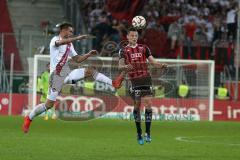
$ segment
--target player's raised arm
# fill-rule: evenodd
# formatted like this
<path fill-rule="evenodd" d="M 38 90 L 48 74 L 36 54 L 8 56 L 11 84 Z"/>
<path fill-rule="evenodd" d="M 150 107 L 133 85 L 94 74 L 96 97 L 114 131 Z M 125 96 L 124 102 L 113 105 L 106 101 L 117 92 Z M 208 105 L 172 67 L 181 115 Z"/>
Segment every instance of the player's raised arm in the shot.
<path fill-rule="evenodd" d="M 77 35 L 79 36 L 75 36 L 64 38 L 66 39 L 57 40 L 55 43 L 56 46 L 64 45 L 72 42 L 78 40 L 86 39 L 90 36 L 88 35 Z M 70 31 L 71 33 L 74 31 Z"/>
<path fill-rule="evenodd" d="M 77 55 L 71 58 L 75 61 L 75 62 L 80 63 L 82 62 L 91 56 L 93 56 L 97 54 L 98 52 L 95 50 L 91 50 L 91 51 L 83 55 Z"/>
<path fill-rule="evenodd" d="M 78 35 L 76 36 L 72 34 L 74 33 L 72 24 L 67 22 L 64 22 L 58 25 L 60 32 L 61 38 L 56 41 L 55 42 L 55 46 L 57 47 L 59 46 L 68 44 L 73 42 L 73 41 L 85 39 L 90 38 L 94 38 L 93 36 L 89 35 Z"/>

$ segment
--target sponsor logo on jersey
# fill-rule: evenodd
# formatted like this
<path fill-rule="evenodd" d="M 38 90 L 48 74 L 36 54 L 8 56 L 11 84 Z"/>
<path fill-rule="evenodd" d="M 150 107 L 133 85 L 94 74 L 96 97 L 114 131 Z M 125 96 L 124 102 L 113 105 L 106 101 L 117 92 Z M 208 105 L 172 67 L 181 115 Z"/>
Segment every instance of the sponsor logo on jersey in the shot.
<path fill-rule="evenodd" d="M 142 57 L 142 53 L 132 53 L 131 55 L 131 59 L 139 58 Z"/>

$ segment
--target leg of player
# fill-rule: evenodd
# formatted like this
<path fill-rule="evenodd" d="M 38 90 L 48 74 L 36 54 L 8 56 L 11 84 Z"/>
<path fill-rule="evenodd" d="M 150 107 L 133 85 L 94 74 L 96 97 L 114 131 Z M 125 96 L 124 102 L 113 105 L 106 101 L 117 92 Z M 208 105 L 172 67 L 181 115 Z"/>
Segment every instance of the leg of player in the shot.
<path fill-rule="evenodd" d="M 141 122 L 141 118 L 140 109 L 141 101 L 139 100 L 135 100 L 134 103 L 134 107 L 133 114 L 135 121 L 137 132 L 137 140 L 140 145 L 143 145 L 144 142 L 142 136 Z"/>
<path fill-rule="evenodd" d="M 112 85 L 112 80 L 103 74 L 98 72 L 99 71 L 93 70 L 92 71 L 92 75 L 95 81 L 98 81 L 103 82 L 107 84 Z"/>
<path fill-rule="evenodd" d="M 64 81 L 64 83 L 74 83 L 82 79 L 90 76 L 92 77 L 97 81 L 103 82 L 108 84 L 111 85 L 112 85 L 112 80 L 106 76 L 104 74 L 100 73 L 99 72 L 92 68 L 78 68 L 80 69 L 75 69 L 68 75 Z"/>
<path fill-rule="evenodd" d="M 146 96 L 142 98 L 144 103 L 145 109 L 145 124 L 146 128 L 145 133 L 145 141 L 149 143 L 151 142 L 151 136 L 150 132 L 152 119 L 152 110 L 151 105 L 152 107 L 152 101 L 151 103 L 152 96 Z"/>
<path fill-rule="evenodd" d="M 78 68 L 80 69 L 75 69 L 71 71 L 69 75 L 65 78 L 64 82 L 65 84 L 68 83 L 73 84 L 78 81 L 84 78 L 85 78 L 85 68 Z"/>
<path fill-rule="evenodd" d="M 30 113 L 29 115 L 24 118 L 24 122 L 22 128 L 24 133 L 27 133 L 31 124 L 32 120 L 37 116 L 49 109 L 53 107 L 55 100 L 56 102 L 56 98 L 58 94 L 58 92 L 56 91 L 51 91 L 49 95 L 48 96 L 46 103 L 43 103 L 39 104 L 35 107 L 34 108 Z"/>

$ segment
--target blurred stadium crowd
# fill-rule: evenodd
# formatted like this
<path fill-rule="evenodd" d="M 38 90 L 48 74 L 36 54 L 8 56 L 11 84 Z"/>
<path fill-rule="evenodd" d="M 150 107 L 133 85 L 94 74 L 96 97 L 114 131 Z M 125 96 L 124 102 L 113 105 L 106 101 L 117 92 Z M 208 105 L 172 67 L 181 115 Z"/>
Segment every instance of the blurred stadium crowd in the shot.
<path fill-rule="evenodd" d="M 143 15 L 147 20 L 147 24 L 146 29 L 143 30 L 140 37 L 140 42 L 146 43 L 151 49 L 155 57 L 168 58 L 201 59 L 215 59 L 216 63 L 220 67 L 226 65 L 232 67 L 234 56 L 234 43 L 231 43 L 236 39 L 237 27 L 237 0 L 164 0 L 134 1 L 125 1 L 97 0 L 93 1 L 85 0 L 81 1 L 82 7 L 81 9 L 84 16 L 84 20 L 89 26 L 88 31 L 97 37 L 93 42 L 93 48 L 101 50 L 105 43 L 111 41 L 118 43 L 125 39 L 126 30 L 131 23 L 130 19 L 131 15 Z M 120 11 L 121 8 L 126 8 L 131 11 L 125 12 L 124 10 Z M 104 56 L 113 56 L 108 51 Z"/>
<path fill-rule="evenodd" d="M 83 41 L 80 43 L 75 43 L 76 50 L 80 53 L 84 53 L 90 49 L 97 49 L 101 54 L 101 56 L 116 56 L 119 49 L 119 45 L 126 40 L 126 36 L 127 30 L 131 23 L 132 18 L 137 15 L 141 15 L 145 17 L 147 21 L 147 26 L 140 31 L 139 43 L 143 43 L 149 46 L 154 57 L 158 58 L 189 59 L 201 59 L 206 60 L 211 59 L 215 61 L 215 85 L 221 81 L 221 75 L 224 75 L 225 79 L 229 78 L 233 79 L 236 74 L 234 64 L 236 46 L 237 24 L 238 0 L 62 0 L 61 8 L 64 8 L 60 15 L 52 14 L 51 12 L 47 13 L 61 18 L 54 21 L 48 17 L 44 18 L 39 17 L 40 27 L 40 33 L 44 32 L 44 34 L 38 37 L 31 38 L 31 32 L 30 34 L 27 27 L 23 33 L 25 24 L 21 27 L 17 26 L 22 30 L 15 30 L 16 38 L 16 43 L 14 36 L 5 35 L 4 49 L 7 54 L 5 57 L 5 65 L 9 70 L 10 62 L 10 53 L 20 53 L 15 56 L 16 62 L 15 70 L 26 70 L 26 66 L 21 67 L 21 62 L 27 63 L 27 57 L 31 57 L 35 54 L 48 54 L 48 41 L 57 31 L 56 24 L 62 20 L 70 21 L 73 25 L 75 29 L 75 34 L 84 34 L 88 33 L 97 36 L 91 41 Z M 43 6 L 44 1 L 36 0 L 30 3 L 36 10 L 39 6 Z M 13 4 L 20 1 L 8 0 L 8 4 Z M 222 73 L 226 67 L 229 74 Z M 46 6 L 56 1 L 50 2 L 46 1 Z M 36 22 L 29 21 L 30 25 Z M 5 25 L 5 28 L 12 28 Z M 26 2 L 23 6 L 31 2 Z M 8 30 L 4 32 L 13 32 Z M 29 47 L 27 44 L 33 44 Z M 25 18 L 30 20 L 30 17 Z"/>

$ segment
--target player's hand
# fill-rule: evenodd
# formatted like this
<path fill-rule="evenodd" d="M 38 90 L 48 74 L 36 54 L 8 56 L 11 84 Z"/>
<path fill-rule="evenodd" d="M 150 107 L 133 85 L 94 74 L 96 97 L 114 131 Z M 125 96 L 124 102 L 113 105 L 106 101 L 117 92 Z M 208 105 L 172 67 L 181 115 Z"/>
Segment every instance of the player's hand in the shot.
<path fill-rule="evenodd" d="M 130 64 L 126 65 L 125 66 L 125 70 L 130 71 L 134 69 L 134 67 Z"/>
<path fill-rule="evenodd" d="M 92 51 L 88 52 L 89 56 L 94 56 L 98 54 L 98 51 L 96 50 L 90 50 Z"/>
<path fill-rule="evenodd" d="M 87 39 L 88 37 L 88 35 L 78 35 L 77 38 L 79 40 L 83 39 Z"/>
<path fill-rule="evenodd" d="M 167 64 L 163 63 L 159 63 L 161 64 L 158 64 L 158 68 L 162 69 L 166 69 L 167 68 Z"/>

